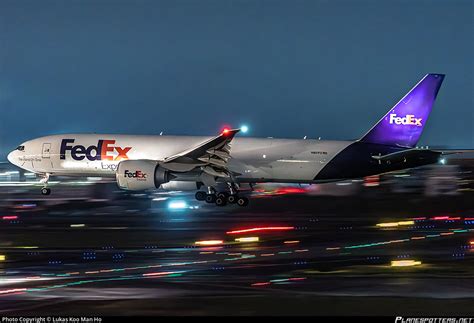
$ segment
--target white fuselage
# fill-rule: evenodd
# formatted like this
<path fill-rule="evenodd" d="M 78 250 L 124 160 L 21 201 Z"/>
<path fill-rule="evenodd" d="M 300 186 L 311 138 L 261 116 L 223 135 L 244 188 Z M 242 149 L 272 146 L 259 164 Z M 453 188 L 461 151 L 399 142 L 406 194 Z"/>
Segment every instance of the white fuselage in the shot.
<path fill-rule="evenodd" d="M 67 134 L 42 137 L 22 143 L 23 149 L 13 151 L 8 156 L 9 161 L 26 170 L 36 173 L 43 174 L 73 176 L 115 176 L 118 165 L 121 160 L 155 160 L 159 161 L 195 146 L 212 137 L 189 136 L 155 136 L 133 135 L 91 134 Z M 240 182 L 278 182 L 311 183 L 324 166 L 353 141 L 326 141 L 309 139 L 305 140 L 262 138 L 246 138 L 238 137 L 233 140 L 231 146 L 231 158 L 228 166 L 231 171 L 239 174 L 236 179 Z M 185 172 L 182 177 L 177 176 L 176 180 L 189 181 L 198 181 L 199 172 Z M 61 144 L 63 149 L 61 155 Z"/>

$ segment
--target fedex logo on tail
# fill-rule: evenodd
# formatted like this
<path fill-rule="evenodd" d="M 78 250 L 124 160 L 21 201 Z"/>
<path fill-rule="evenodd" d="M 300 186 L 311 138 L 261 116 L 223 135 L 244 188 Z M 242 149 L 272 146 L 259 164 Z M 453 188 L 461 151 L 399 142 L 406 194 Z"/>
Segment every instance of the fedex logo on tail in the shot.
<path fill-rule="evenodd" d="M 131 150 L 132 147 L 127 147 L 123 148 L 115 145 L 115 140 L 99 140 L 97 146 L 93 145 L 86 147 L 82 145 L 73 145 L 76 139 L 62 139 L 60 150 L 60 159 L 66 159 L 66 152 L 70 151 L 71 157 L 75 160 L 80 161 L 86 159 L 90 161 L 103 160 L 114 161 L 118 161 L 124 159 L 128 159 L 127 153 Z M 114 156 L 111 154 L 115 151 L 118 155 Z"/>
<path fill-rule="evenodd" d="M 420 127 L 422 126 L 422 118 L 415 118 L 415 115 L 407 115 L 404 117 L 399 117 L 395 114 L 390 114 L 389 124 L 406 125 L 412 125 Z"/>

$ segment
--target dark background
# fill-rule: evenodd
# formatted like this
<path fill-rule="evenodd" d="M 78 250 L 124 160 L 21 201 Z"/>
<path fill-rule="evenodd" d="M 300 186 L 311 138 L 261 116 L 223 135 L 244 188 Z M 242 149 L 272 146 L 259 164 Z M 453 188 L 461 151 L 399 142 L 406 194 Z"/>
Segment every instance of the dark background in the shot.
<path fill-rule="evenodd" d="M 469 0 L 395 1 L 366 0 L 360 1 L 194 1 L 24 1 L 0 0 L 0 158 L 22 141 L 42 135 L 71 132 L 145 133 L 211 135 L 219 131 L 224 123 L 236 126 L 248 123 L 251 136 L 300 137 L 331 139 L 354 139 L 360 137 L 426 73 L 443 73 L 447 76 L 420 144 L 468 148 L 474 145 L 473 108 L 473 2 Z"/>

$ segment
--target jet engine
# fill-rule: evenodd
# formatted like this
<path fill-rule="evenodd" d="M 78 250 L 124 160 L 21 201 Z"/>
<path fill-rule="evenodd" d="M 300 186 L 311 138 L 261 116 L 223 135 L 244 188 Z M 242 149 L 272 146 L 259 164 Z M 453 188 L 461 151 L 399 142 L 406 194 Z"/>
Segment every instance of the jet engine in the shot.
<path fill-rule="evenodd" d="M 118 186 L 123 189 L 136 191 L 159 188 L 163 183 L 167 183 L 175 177 L 167 170 L 160 167 L 157 161 L 149 160 L 126 160 L 119 163 L 116 173 L 116 178 Z"/>

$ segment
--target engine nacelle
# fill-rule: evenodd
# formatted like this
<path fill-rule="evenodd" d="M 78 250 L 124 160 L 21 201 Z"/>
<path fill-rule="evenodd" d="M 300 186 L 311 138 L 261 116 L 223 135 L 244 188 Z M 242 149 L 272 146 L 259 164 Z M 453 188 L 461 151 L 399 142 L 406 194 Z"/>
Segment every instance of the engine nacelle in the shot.
<path fill-rule="evenodd" d="M 116 178 L 118 186 L 123 189 L 136 191 L 159 188 L 161 184 L 168 182 L 175 177 L 169 173 L 169 171 L 164 169 L 159 166 L 158 162 L 151 160 L 126 160 L 119 163 L 116 173 Z"/>

